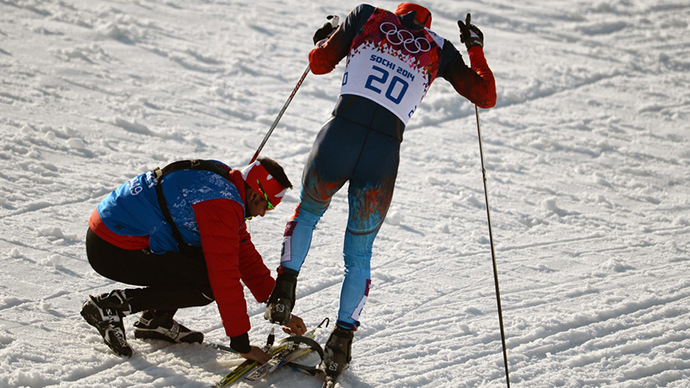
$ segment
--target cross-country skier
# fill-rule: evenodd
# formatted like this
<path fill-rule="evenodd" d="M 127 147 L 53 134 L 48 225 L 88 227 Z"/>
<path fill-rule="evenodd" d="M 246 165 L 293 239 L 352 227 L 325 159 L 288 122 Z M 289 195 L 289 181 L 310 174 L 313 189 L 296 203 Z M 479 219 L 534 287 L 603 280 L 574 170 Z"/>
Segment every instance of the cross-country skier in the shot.
<path fill-rule="evenodd" d="M 93 270 L 110 279 L 144 288 L 117 289 L 105 294 L 90 297 L 83 305 L 81 313 L 88 323 L 97 328 L 108 346 L 118 355 L 131 356 L 132 350 L 127 342 L 122 318 L 126 315 L 143 312 L 134 329 L 135 338 L 160 339 L 175 343 L 203 342 L 203 333 L 191 330 L 172 319 L 178 308 L 206 305 L 216 300 L 227 336 L 231 337 L 231 347 L 245 358 L 264 363 L 270 358 L 262 349 L 250 345 L 248 334 L 250 325 L 242 282 L 248 287 L 257 301 L 267 301 L 275 282 L 250 239 L 245 220 L 255 216 L 262 216 L 279 204 L 291 184 L 280 165 L 268 158 L 261 158 L 240 171 L 216 161 L 181 161 L 137 176 L 122 185 L 106 197 L 97 207 L 90 217 L 86 240 L 87 255 Z M 306 328 L 302 320 L 294 316 L 285 322 L 286 332 L 304 333 Z"/>
<path fill-rule="evenodd" d="M 450 82 L 458 93 L 480 107 L 489 108 L 495 105 L 496 97 L 494 77 L 484 57 L 482 32 L 470 22 L 469 13 L 465 22 L 458 21 L 461 38 L 467 48 L 471 67 L 466 65 L 457 49 L 447 40 L 430 30 L 432 16 L 428 9 L 414 3 L 401 3 L 394 12 L 363 4 L 356 7 L 329 38 L 332 28 L 328 22 L 314 34 L 314 42 L 318 46 L 309 53 L 309 65 L 314 74 L 330 73 L 343 57 L 347 57 L 340 94 L 332 116 L 318 134 L 304 169 L 300 201 L 285 230 L 281 262 L 275 287 L 269 300 L 265 317 L 273 322 L 289 323 L 294 304 L 297 277 L 309 249 L 315 226 L 326 210 L 334 194 L 348 181 L 349 215 L 344 243 L 345 275 L 341 290 L 337 324 L 326 345 L 326 354 L 323 365 L 328 376 L 333 379 L 347 367 L 351 359 L 351 345 L 370 286 L 370 263 L 373 243 L 391 202 L 399 161 L 399 151 L 405 127 L 435 79 L 441 77 Z"/>

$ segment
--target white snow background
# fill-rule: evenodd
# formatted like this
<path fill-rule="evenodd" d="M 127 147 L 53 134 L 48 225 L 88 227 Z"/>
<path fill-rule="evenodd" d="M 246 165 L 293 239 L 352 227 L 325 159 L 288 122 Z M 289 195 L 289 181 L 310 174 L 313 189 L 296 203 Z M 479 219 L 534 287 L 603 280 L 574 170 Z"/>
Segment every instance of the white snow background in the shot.
<path fill-rule="evenodd" d="M 425 0 L 434 15 L 434 30 L 454 43 L 468 60 L 455 23 L 469 11 L 486 36 L 485 54 L 497 80 L 498 104 L 480 115 L 512 386 L 523 387 L 690 387 L 690 3 L 683 0 L 635 0 L 467 1 Z M 0 381 L 1 387 L 208 387 L 238 363 L 240 357 L 200 345 L 177 345 L 133 339 L 134 315 L 124 320 L 135 354 L 130 360 L 114 355 L 78 313 L 86 296 L 125 286 L 96 275 L 87 262 L 83 243 L 88 219 L 97 203 L 126 179 L 184 157 L 220 159 L 239 169 L 250 159 L 305 68 L 313 32 L 333 13 L 344 17 L 358 2 L 203 0 L 0 0 Z M 340 387 L 501 387 L 505 382 L 474 107 L 439 78 L 406 131 L 394 201 L 374 248 L 371 293 L 353 347 L 354 361 L 338 382 Z M 328 76 L 308 76 L 262 153 L 283 164 L 296 187 L 274 212 L 249 222 L 254 241 L 272 271 L 278 266 L 283 228 L 298 200 L 301 171 L 316 134 L 333 109 L 343 71 L 343 62 Z M 335 318 L 342 273 L 342 243 L 347 211 L 345 189 L 320 223 L 298 283 L 296 312 L 312 327 L 326 317 Z M 209 342 L 228 344 L 215 304 L 179 311 L 178 321 L 204 333 Z M 320 387 L 317 379 L 286 369 L 265 380 L 240 387 Z M 271 327 L 263 318 L 263 306 L 250 300 L 251 340 L 260 345 Z M 398 1 L 382 0 L 374 5 L 394 10 Z M 324 342 L 330 328 L 318 336 Z"/>

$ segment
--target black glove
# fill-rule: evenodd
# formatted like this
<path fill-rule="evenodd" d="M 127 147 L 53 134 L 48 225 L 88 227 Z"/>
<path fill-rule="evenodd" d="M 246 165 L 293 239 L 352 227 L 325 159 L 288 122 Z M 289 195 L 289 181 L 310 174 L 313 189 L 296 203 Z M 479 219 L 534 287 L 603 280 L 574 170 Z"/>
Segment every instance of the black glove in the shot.
<path fill-rule="evenodd" d="M 251 350 L 248 334 L 246 333 L 235 337 L 231 337 L 231 343 L 230 347 L 239 353 L 249 353 Z"/>
<path fill-rule="evenodd" d="M 478 46 L 483 47 L 483 34 L 476 25 L 471 24 L 471 16 L 468 12 L 465 22 L 458 20 L 458 25 L 460 30 L 460 34 L 461 42 L 465 44 L 468 50 L 474 46 Z"/>
<path fill-rule="evenodd" d="M 328 38 L 337 26 L 333 26 L 333 19 L 338 17 L 330 14 L 327 18 L 329 21 L 327 22 L 313 34 L 313 41 L 316 46 L 319 42 Z"/>

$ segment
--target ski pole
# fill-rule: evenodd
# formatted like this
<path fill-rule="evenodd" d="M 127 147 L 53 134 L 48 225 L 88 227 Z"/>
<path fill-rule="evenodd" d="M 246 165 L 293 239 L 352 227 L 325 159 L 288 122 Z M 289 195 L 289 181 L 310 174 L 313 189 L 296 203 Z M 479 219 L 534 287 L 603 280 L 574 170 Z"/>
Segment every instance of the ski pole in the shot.
<path fill-rule="evenodd" d="M 297 84 L 290 95 L 272 124 L 262 141 L 251 160 L 248 164 L 252 164 L 256 160 L 258 156 L 261 151 L 282 117 L 288 106 L 294 97 L 302 83 L 310 71 L 309 65 L 308 64 Z"/>
<path fill-rule="evenodd" d="M 487 184 L 487 178 L 485 168 L 481 133 L 478 107 L 475 104 L 475 110 L 478 134 L 479 146 L 482 172 L 488 225 L 494 276 L 499 322 L 502 344 L 506 381 L 507 387 L 510 388 L 510 384 L 508 368 L 508 364 L 507 351 L 501 305 L 498 275 L 494 245 L 491 223 L 489 202 Z"/>
<path fill-rule="evenodd" d="M 252 164 L 257 158 L 263 148 L 282 117 L 288 106 L 291 102 L 304 80 L 310 72 L 310 68 L 308 64 L 292 92 L 285 103 L 269 129 L 255 153 L 249 163 Z M 339 20 L 338 16 L 329 15 L 328 20 L 333 25 L 334 29 L 332 33 L 335 32 L 335 28 L 338 26 Z"/>

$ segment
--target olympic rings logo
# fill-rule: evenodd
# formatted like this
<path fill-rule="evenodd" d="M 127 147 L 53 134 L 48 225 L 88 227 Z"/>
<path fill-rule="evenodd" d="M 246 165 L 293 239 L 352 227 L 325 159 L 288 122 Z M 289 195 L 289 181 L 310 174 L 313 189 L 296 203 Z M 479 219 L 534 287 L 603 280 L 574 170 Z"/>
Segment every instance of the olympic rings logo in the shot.
<path fill-rule="evenodd" d="M 432 47 L 430 42 L 426 38 L 422 37 L 416 38 L 409 30 L 399 30 L 395 24 L 390 22 L 383 22 L 380 26 L 380 31 L 386 35 L 386 39 L 393 45 L 401 45 L 412 54 L 415 54 L 421 52 L 428 52 Z"/>

